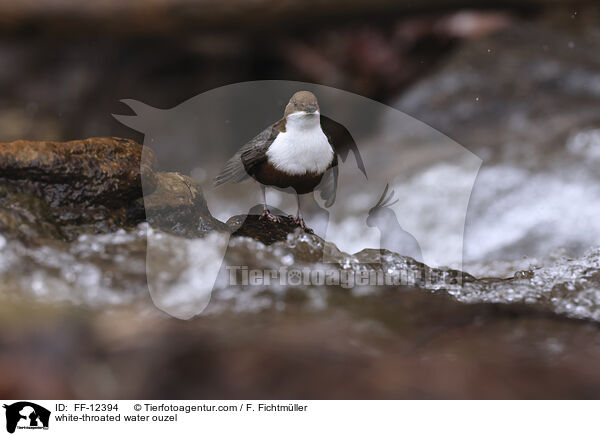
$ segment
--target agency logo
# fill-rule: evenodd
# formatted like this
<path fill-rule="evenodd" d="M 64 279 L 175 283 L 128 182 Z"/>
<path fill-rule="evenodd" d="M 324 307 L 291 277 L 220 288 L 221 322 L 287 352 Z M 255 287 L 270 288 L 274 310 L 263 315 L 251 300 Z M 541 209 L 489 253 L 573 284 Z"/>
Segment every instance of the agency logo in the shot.
<path fill-rule="evenodd" d="M 43 407 L 31 402 L 22 401 L 8 405 L 4 405 L 6 416 L 6 429 L 8 433 L 14 433 L 16 429 L 24 429 L 31 430 L 42 429 L 47 430 L 49 426 L 49 421 L 51 413 L 50 411 Z"/>
<path fill-rule="evenodd" d="M 122 100 L 135 115 L 113 115 L 118 121 L 144 134 L 143 163 L 157 160 L 162 174 L 142 171 L 145 210 L 148 224 L 146 273 L 150 295 L 158 308 L 175 317 L 188 319 L 203 312 L 209 304 L 213 290 L 225 283 L 231 272 L 228 267 L 265 276 L 274 272 L 271 267 L 255 269 L 243 259 L 237 261 L 228 238 L 242 228 L 265 228 L 267 222 L 276 223 L 291 219 L 296 226 L 315 234 L 344 253 L 356 253 L 371 248 L 370 265 L 381 264 L 388 250 L 438 269 L 462 270 L 463 238 L 469 200 L 482 160 L 449 137 L 405 113 L 386 105 L 346 91 L 311 83 L 273 80 L 237 83 L 207 91 L 168 109 L 159 109 L 135 100 Z M 204 225 L 198 217 L 201 213 L 227 223 L 227 228 L 203 236 Z M 280 286 L 291 286 L 300 275 L 294 265 L 280 264 L 290 270 L 277 275 Z M 338 263 L 337 250 L 324 249 L 312 265 L 328 265 Z M 197 213 L 178 212 L 178 198 L 186 198 L 197 207 Z M 320 285 L 311 276 L 323 277 L 319 266 L 304 274 L 309 285 Z M 420 274 L 421 269 L 397 267 L 394 271 Z M 332 286 L 344 281 L 333 277 L 324 281 Z M 414 283 L 401 277 L 401 282 Z"/>

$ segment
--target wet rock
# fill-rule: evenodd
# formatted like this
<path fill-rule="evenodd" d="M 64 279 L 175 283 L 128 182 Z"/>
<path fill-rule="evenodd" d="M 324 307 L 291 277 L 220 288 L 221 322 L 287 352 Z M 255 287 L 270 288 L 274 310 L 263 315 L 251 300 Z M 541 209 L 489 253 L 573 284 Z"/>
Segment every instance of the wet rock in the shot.
<path fill-rule="evenodd" d="M 16 193 L 8 187 L 0 185 L 0 234 L 19 235 L 22 239 L 26 239 L 30 240 L 43 238 L 62 239 L 66 237 L 52 216 L 50 215 L 47 203 L 42 200 L 30 195 Z"/>
<path fill-rule="evenodd" d="M 414 283 L 403 286 L 370 286 L 306 285 L 302 283 L 238 286 L 217 280 L 205 313 L 186 322 L 171 319 L 154 307 L 147 288 L 146 251 L 147 225 L 142 224 L 134 231 L 100 235 L 86 235 L 73 242 L 59 242 L 36 248 L 10 242 L 0 247 L 0 345 L 12 351 L 1 358 L 0 393 L 20 398 L 34 389 L 63 397 L 198 397 L 327 398 L 599 398 L 600 331 L 597 323 L 572 318 L 580 316 L 598 320 L 597 316 L 578 312 L 578 308 L 598 308 L 598 251 L 581 260 L 564 261 L 551 270 L 536 270 L 533 278 L 478 280 L 465 275 L 462 287 L 449 290 Z M 365 250 L 351 256 L 318 237 L 296 229 L 283 240 L 267 245 L 249 237 L 231 237 L 226 258 L 229 264 L 265 270 L 318 270 L 359 273 L 365 270 L 428 272 L 426 265 L 385 250 Z M 205 276 L 190 259 L 198 258 L 198 239 L 185 239 L 164 233 L 156 240 L 163 244 L 158 262 L 177 260 L 177 271 L 164 270 L 164 292 L 173 296 L 174 304 L 191 305 Z M 77 371 L 65 371 L 64 360 L 78 360 Z M 42 358 L 46 365 L 31 365 Z M 130 377 L 134 367 L 140 377 Z M 140 368 L 139 361 L 150 362 Z"/>
<path fill-rule="evenodd" d="M 119 207 L 142 196 L 141 183 L 142 175 L 148 191 L 155 183 L 153 174 L 156 164 L 153 152 L 147 148 L 142 154 L 143 146 L 131 140 L 118 138 L 91 138 L 66 142 L 32 141 L 21 140 L 8 143 L 0 143 L 0 177 L 22 190 L 35 194 L 43 198 L 53 206 L 75 204 L 79 206 L 100 205 L 107 207 Z"/>
<path fill-rule="evenodd" d="M 136 224 L 144 220 L 141 180 L 143 176 L 146 190 L 154 189 L 156 181 L 154 171 L 156 164 L 153 153 L 131 140 L 116 138 L 92 138 L 67 142 L 31 141 L 21 140 L 9 143 L 0 143 L 0 185 L 4 193 L 1 212 L 4 231 L 24 239 L 51 237 L 71 240 L 81 233 L 105 233 Z"/>
<path fill-rule="evenodd" d="M 180 236 L 199 237 L 213 230 L 228 231 L 228 227 L 211 216 L 199 184 L 191 178 L 175 173 L 162 173 L 157 171 L 157 164 L 153 151 L 131 140 L 116 138 L 91 138 L 63 143 L 53 142 L 17 141 L 10 143 L 0 143 L 0 230 L 24 239 L 54 238 L 72 240 L 82 233 L 107 233 L 134 226 L 146 220 L 154 227 Z"/>
<path fill-rule="evenodd" d="M 517 271 L 512 278 L 503 279 L 491 278 L 482 279 L 465 282 L 461 288 L 451 292 L 460 302 L 473 303 L 484 301 L 498 303 L 525 303 L 535 307 L 566 315 L 573 318 L 580 318 L 600 322 L 600 292 L 598 288 L 598 274 L 600 270 L 600 249 L 596 248 L 590 250 L 579 258 L 561 257 L 548 266 L 538 266 L 526 271 Z"/>
<path fill-rule="evenodd" d="M 225 224 L 212 217 L 204 198 L 200 184 L 191 178 L 177 173 L 156 173 L 156 188 L 154 192 L 144 198 L 144 205 L 148 222 L 151 226 L 178 236 L 189 237 L 200 237 L 212 231 L 226 231 L 230 230 Z"/>
<path fill-rule="evenodd" d="M 238 215 L 230 218 L 227 222 L 228 227 L 233 231 L 232 236 L 246 236 L 263 243 L 269 245 L 279 241 L 285 241 L 289 235 L 295 232 L 299 227 L 293 217 L 284 215 L 278 216 L 280 222 L 274 222 L 267 219 L 260 218 L 260 215 Z"/>
<path fill-rule="evenodd" d="M 387 288 L 419 288 L 423 290 L 436 291 L 459 287 L 461 283 L 468 283 L 475 280 L 471 275 L 456 270 L 432 268 L 409 257 L 385 250 L 364 250 L 355 254 L 349 254 L 342 251 L 334 244 L 324 240 L 317 235 L 305 232 L 298 228 L 290 228 L 284 239 L 267 244 L 257 239 L 261 234 L 253 233 L 253 227 L 246 227 L 248 233 L 257 237 L 234 237 L 230 239 L 224 262 L 228 268 L 242 266 L 250 270 L 267 271 L 278 271 L 276 282 L 283 279 L 288 286 L 274 286 L 270 280 L 260 280 L 251 284 L 245 283 L 240 275 L 235 283 L 231 283 L 229 271 L 222 270 L 220 278 L 215 284 L 212 301 L 216 307 L 238 307 L 255 298 L 254 307 L 278 307 L 286 302 L 288 297 L 295 298 L 299 296 L 309 307 L 322 307 L 324 297 L 340 289 L 359 293 L 376 294 Z M 236 293 L 231 293 L 232 285 L 236 287 Z M 288 275 L 295 276 L 286 282 Z M 318 273 L 319 277 L 312 275 L 306 273 Z"/>
<path fill-rule="evenodd" d="M 0 380 L 0 393 L 7 397 L 23 397 L 31 391 L 61 398 L 167 397 L 186 398 L 259 398 L 412 399 L 502 398 L 509 399 L 549 398 L 598 398 L 600 394 L 600 330 L 597 325 L 566 319 L 542 312 L 531 311 L 519 305 L 461 304 L 444 295 L 433 295 L 412 289 L 378 296 L 351 297 L 340 293 L 329 309 L 317 313 L 303 310 L 283 311 L 274 310 L 200 317 L 184 322 L 132 308 L 117 308 L 111 311 L 55 308 L 42 305 L 2 305 L 0 345 L 12 351 L 0 356 L 4 376 Z M 78 361 L 75 369 L 65 366 L 64 361 Z"/>

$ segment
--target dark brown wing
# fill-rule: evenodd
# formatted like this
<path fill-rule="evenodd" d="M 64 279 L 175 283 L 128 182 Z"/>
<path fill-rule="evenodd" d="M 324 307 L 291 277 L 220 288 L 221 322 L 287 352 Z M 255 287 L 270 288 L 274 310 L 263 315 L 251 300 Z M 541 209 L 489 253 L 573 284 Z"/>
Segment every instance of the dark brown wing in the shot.
<path fill-rule="evenodd" d="M 214 185 L 217 186 L 229 182 L 237 183 L 242 181 L 252 174 L 254 168 L 259 164 L 266 160 L 266 151 L 277 136 L 284 128 L 283 124 L 280 120 L 263 131 L 247 143 L 230 159 L 226 163 L 220 173 L 214 180 Z"/>
<path fill-rule="evenodd" d="M 338 155 L 344 163 L 350 151 L 354 154 L 359 170 L 367 177 L 366 170 L 361 156 L 357 146 L 350 132 L 341 124 L 326 116 L 322 115 L 320 117 L 321 127 L 328 139 L 334 151 L 334 159 L 330 167 L 324 176 L 321 183 L 318 188 L 321 197 L 325 202 L 325 207 L 331 207 L 335 201 L 336 195 L 339 171 L 338 162 Z"/>
<path fill-rule="evenodd" d="M 367 177 L 365 166 L 355 141 L 351 134 L 345 126 L 322 114 L 320 117 L 321 126 L 323 131 L 327 137 L 334 150 L 336 155 L 340 157 L 343 162 L 345 162 L 350 151 L 354 154 L 359 170 Z"/>

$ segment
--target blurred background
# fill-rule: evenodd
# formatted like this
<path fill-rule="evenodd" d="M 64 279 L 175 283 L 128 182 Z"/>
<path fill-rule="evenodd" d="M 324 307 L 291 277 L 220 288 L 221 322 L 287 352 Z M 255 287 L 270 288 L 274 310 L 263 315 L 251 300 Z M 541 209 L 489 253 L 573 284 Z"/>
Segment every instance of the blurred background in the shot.
<path fill-rule="evenodd" d="M 136 134 L 120 125 L 109 114 L 124 111 L 118 100 L 125 98 L 140 100 L 158 108 L 170 108 L 199 93 L 221 86 L 242 81 L 271 79 L 307 81 L 340 88 L 390 104 L 413 83 L 432 73 L 465 43 L 509 27 L 521 28 L 534 20 L 544 20 L 552 27 L 549 14 L 557 2 L 520 2 L 518 7 L 502 7 L 501 3 L 486 2 L 486 8 L 479 9 L 465 1 L 427 1 L 414 4 L 382 0 L 371 2 L 330 0 L 313 2 L 232 0 L 227 2 L 174 0 L 124 2 L 105 0 L 84 5 L 66 0 L 54 0 L 42 3 L 1 1 L 0 6 L 1 58 L 0 83 L 2 87 L 0 123 L 3 141 L 26 138 L 60 140 L 109 135 L 131 136 Z M 566 7 L 556 14 L 564 24 L 580 30 L 582 22 L 594 20 L 586 14 L 578 16 L 578 8 Z M 557 51 L 566 48 L 552 44 L 547 50 Z"/>
<path fill-rule="evenodd" d="M 133 99 L 166 110 L 215 87 L 251 80 L 296 80 L 339 88 L 387 104 L 433 127 L 483 159 L 467 215 L 463 269 L 481 280 L 451 296 L 417 290 L 349 295 L 338 290 L 327 294 L 327 304 L 306 306 L 295 297 L 277 295 L 267 306 L 243 300 L 232 312 L 219 310 L 187 322 L 169 318 L 152 307 L 146 289 L 144 228 L 36 247 L 0 239 L 0 396 L 40 398 L 503 398 L 597 398 L 600 394 L 600 329 L 600 243 L 600 173 L 600 10 L 594 1 L 528 0 L 519 2 L 442 0 L 396 1 L 153 0 L 77 2 L 73 0 L 21 1 L 0 0 L 0 140 L 66 140 L 115 135 L 144 142 L 143 134 L 116 121 L 111 114 L 133 114 L 120 100 Z M 449 177 L 444 167 L 419 156 L 420 173 L 405 179 L 401 193 L 420 218 L 429 211 L 421 194 L 430 181 Z M 265 256 L 278 268 L 282 253 L 265 247 Z M 353 229 L 339 225 L 340 234 Z"/>

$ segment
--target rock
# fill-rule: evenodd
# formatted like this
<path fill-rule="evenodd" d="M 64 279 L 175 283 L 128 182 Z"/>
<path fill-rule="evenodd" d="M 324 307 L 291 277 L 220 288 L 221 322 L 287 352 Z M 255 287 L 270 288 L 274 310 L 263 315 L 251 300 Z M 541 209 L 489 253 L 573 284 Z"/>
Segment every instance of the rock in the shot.
<path fill-rule="evenodd" d="M 261 242 L 266 245 L 272 244 L 278 241 L 285 241 L 290 233 L 294 233 L 299 227 L 293 217 L 284 215 L 278 216 L 280 221 L 276 223 L 265 219 L 261 219 L 259 215 L 238 215 L 230 218 L 227 222 L 228 227 L 233 231 L 232 236 L 246 236 Z"/>
<path fill-rule="evenodd" d="M 133 226 L 147 219 L 151 225 L 181 236 L 197 237 L 213 230 L 228 231 L 227 227 L 210 215 L 199 184 L 190 178 L 176 173 L 156 173 L 157 165 L 153 151 L 131 140 L 116 138 L 91 138 L 62 143 L 58 142 L 15 141 L 10 143 L 0 143 L 0 230 L 25 240 L 48 238 L 72 240 L 82 233 L 106 233 Z M 143 199 L 143 191 L 148 195 Z"/>
<path fill-rule="evenodd" d="M 0 143 L 0 186 L 3 192 L 1 218 L 3 231 L 28 240 L 47 237 L 71 240 L 83 232 L 103 233 L 134 225 L 144 220 L 141 182 L 143 177 L 146 190 L 154 189 L 156 181 L 154 171 L 156 164 L 153 152 L 131 140 L 116 138 L 92 138 L 67 142 L 31 141 L 21 140 L 9 143 Z"/>
<path fill-rule="evenodd" d="M 11 397 L 25 397 L 34 388 L 49 395 L 72 397 L 188 397 L 337 398 L 597 398 L 600 394 L 600 332 L 599 323 L 574 319 L 583 309 L 596 310 L 600 250 L 582 261 L 558 264 L 552 271 L 536 270 L 532 279 L 477 280 L 467 276 L 462 290 L 424 289 L 419 286 L 357 286 L 347 289 L 336 284 L 308 285 L 298 282 L 240 285 L 216 282 L 207 311 L 185 323 L 171 318 L 156 309 L 148 296 L 145 225 L 133 231 L 102 235 L 87 235 L 71 243 L 63 242 L 37 247 L 0 242 L 0 344 L 12 352 L 0 358 L 0 367 L 4 368 L 0 391 Z M 265 271 L 322 270 L 355 272 L 373 269 L 423 272 L 428 268 L 412 259 L 384 250 L 364 250 L 351 256 L 315 235 L 296 229 L 283 240 L 268 245 L 249 237 L 231 237 L 225 263 Z M 158 262 L 178 264 L 172 276 L 165 267 L 165 287 L 177 304 L 188 306 L 197 298 L 198 283 L 206 283 L 206 274 L 188 259 L 198 260 L 200 241 L 161 234 Z M 167 192 L 178 192 L 179 174 L 158 174 L 160 199 L 176 211 L 178 203 L 195 204 L 187 195 L 169 202 Z M 540 299 L 532 302 L 522 288 L 526 286 L 540 293 Z M 64 361 L 79 361 L 76 371 L 65 368 Z M 551 303 L 559 298 L 569 312 Z M 329 252 L 329 263 L 320 262 L 325 252 Z M 138 377 L 130 377 L 132 367 L 138 368 Z M 42 366 L 31 363 L 42 360 Z"/>
<path fill-rule="evenodd" d="M 354 254 L 349 254 L 342 251 L 334 244 L 310 232 L 305 232 L 296 226 L 292 217 L 280 216 L 282 223 L 274 223 L 260 219 L 256 215 L 244 216 L 233 216 L 227 223 L 233 231 L 225 258 L 225 264 L 236 266 L 242 265 L 250 269 L 278 271 L 282 268 L 309 269 L 317 269 L 335 280 L 343 288 L 352 288 L 356 284 L 364 289 L 370 288 L 368 285 L 359 285 L 359 281 L 369 274 L 380 274 L 381 280 L 386 280 L 390 285 L 416 287 L 432 290 L 441 290 L 472 282 L 476 279 L 467 273 L 447 268 L 432 268 L 409 257 L 386 250 L 366 249 Z M 271 294 L 269 286 L 264 286 L 261 296 L 266 301 L 270 296 L 276 304 L 282 293 Z M 226 282 L 228 275 L 222 270 L 222 282 L 214 286 L 230 290 L 232 284 Z M 308 293 L 319 284 L 314 284 L 303 289 Z M 241 298 L 247 298 L 248 292 L 240 291 Z M 382 275 L 387 272 L 387 279 Z"/>
<path fill-rule="evenodd" d="M 0 174 L 2 178 L 17 186 L 24 191 L 28 191 L 42 197 L 53 206 L 72 204 L 79 206 L 99 205 L 110 208 L 122 207 L 131 201 L 142 196 L 141 181 L 143 176 L 146 190 L 151 190 L 155 183 L 153 171 L 156 167 L 154 153 L 131 140 L 118 138 L 90 138 L 66 142 L 30 141 L 21 140 L 8 143 L 0 143 Z"/>
<path fill-rule="evenodd" d="M 48 204 L 42 200 L 30 195 L 16 193 L 7 187 L 0 185 L 0 234 L 20 235 L 22 239 L 32 240 L 41 238 L 64 239 L 65 235 L 49 212 Z"/>
<path fill-rule="evenodd" d="M 0 343 L 11 352 L 0 357 L 3 375 L 0 379 L 0 391 L 7 397 L 25 397 L 33 391 L 43 395 L 70 398 L 120 397 L 145 398 L 229 398 L 408 399 L 502 398 L 507 399 L 542 398 L 597 398 L 600 394 L 600 330 L 597 325 L 563 318 L 517 305 L 461 304 L 445 295 L 410 290 L 392 290 L 382 295 L 353 297 L 340 292 L 329 301 L 330 308 L 317 312 L 298 309 L 284 311 L 278 310 L 199 317 L 183 322 L 134 307 L 105 310 L 88 310 L 50 306 L 5 304 L 0 319 Z M 65 365 L 64 361 L 78 361 L 75 370 Z"/>
<path fill-rule="evenodd" d="M 157 183 L 155 191 L 143 199 L 148 223 L 155 228 L 183 237 L 200 237 L 211 231 L 230 231 L 227 226 L 212 216 L 205 201 L 200 184 L 191 178 L 177 173 L 156 173 L 156 179 Z"/>

